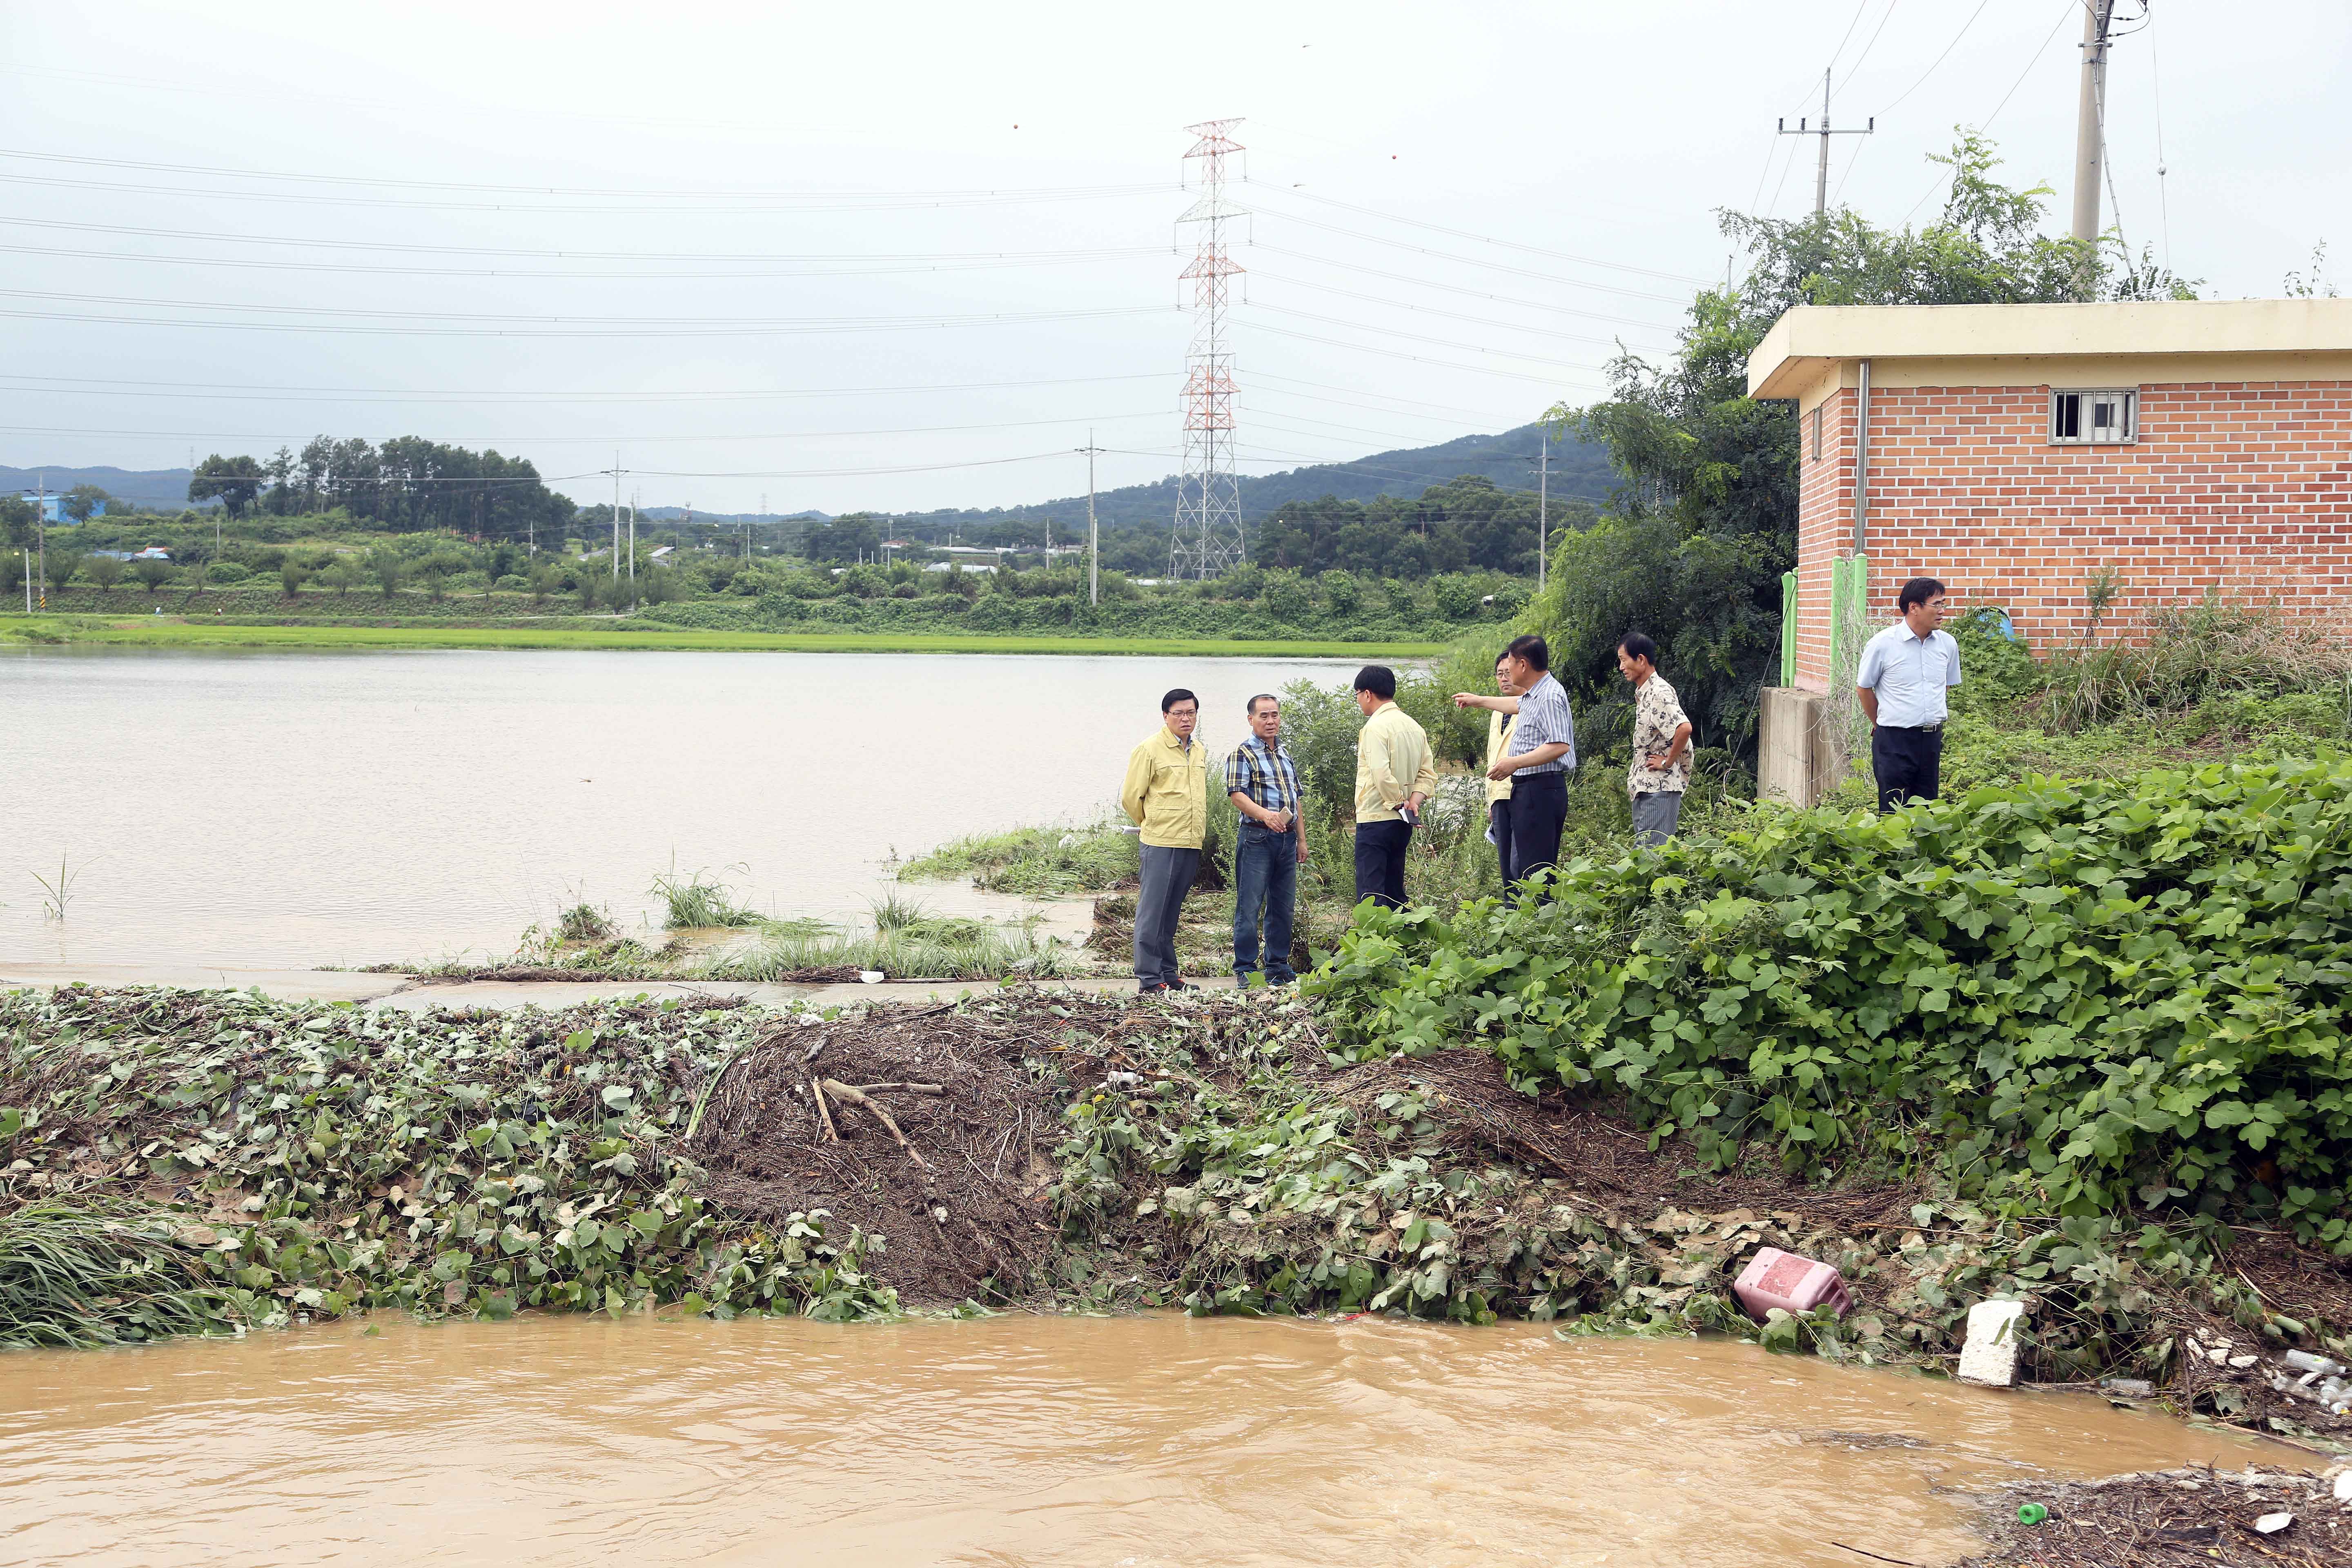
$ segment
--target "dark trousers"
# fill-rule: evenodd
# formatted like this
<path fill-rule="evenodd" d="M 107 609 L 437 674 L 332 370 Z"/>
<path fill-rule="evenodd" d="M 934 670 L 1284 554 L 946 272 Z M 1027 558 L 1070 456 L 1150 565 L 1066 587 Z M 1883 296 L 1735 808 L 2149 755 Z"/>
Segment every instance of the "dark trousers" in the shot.
<path fill-rule="evenodd" d="M 1360 822 L 1355 828 L 1354 850 L 1356 899 L 1360 902 L 1368 898 L 1386 907 L 1400 908 L 1405 901 L 1404 872 L 1406 851 L 1413 830 L 1411 825 L 1399 821 Z"/>
<path fill-rule="evenodd" d="M 1134 927 L 1133 951 L 1134 969 L 1140 986 L 1148 988 L 1177 982 L 1179 973 L 1174 937 L 1182 903 L 1199 871 L 1201 850 L 1143 845 L 1139 846 L 1140 873 Z"/>
<path fill-rule="evenodd" d="M 1510 802 L 1508 797 L 1489 802 L 1490 826 L 1488 839 L 1496 845 L 1503 881 L 1507 889 L 1510 882 L 1509 869 L 1511 854 Z"/>
<path fill-rule="evenodd" d="M 1238 980 L 1261 967 L 1268 984 L 1286 984 L 1297 977 L 1291 963 L 1292 932 L 1297 883 L 1299 826 L 1294 818 L 1290 830 L 1277 835 L 1255 821 L 1244 819 L 1239 830 L 1234 858 L 1236 898 L 1234 921 L 1234 970 Z M 1261 966 L 1261 925 L 1263 929 L 1263 963 Z"/>
<path fill-rule="evenodd" d="M 1523 772 L 1514 775 L 1509 815 L 1509 852 L 1505 860 L 1506 881 L 1517 884 L 1538 871 L 1556 867 L 1566 811 L 1566 773 L 1531 774 Z"/>
<path fill-rule="evenodd" d="M 1872 742 L 1873 772 L 1878 787 L 1879 811 L 1888 813 L 1912 799 L 1933 801 L 1938 797 L 1942 730 L 1882 727 L 1874 728 Z"/>

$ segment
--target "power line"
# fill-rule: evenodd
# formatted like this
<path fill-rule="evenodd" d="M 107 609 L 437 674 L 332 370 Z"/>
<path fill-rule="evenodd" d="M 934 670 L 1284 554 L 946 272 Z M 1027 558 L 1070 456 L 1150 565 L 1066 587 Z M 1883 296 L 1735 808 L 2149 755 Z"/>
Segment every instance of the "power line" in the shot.
<path fill-rule="evenodd" d="M 20 289 L 0 289 L 0 297 L 171 309 L 279 313 L 404 323 L 448 321 L 510 323 L 503 326 L 337 325 L 301 321 L 213 321 L 0 309 L 0 316 L 155 326 L 422 336 L 593 337 L 693 337 L 720 335 L 785 335 L 913 330 L 1168 314 L 1171 307 L 1143 306 L 930 316 L 850 318 L 719 318 L 531 317 L 478 312 L 382 310 L 359 308 L 270 305 L 238 302 L 162 300 Z"/>
<path fill-rule="evenodd" d="M 0 372 L 0 382 L 23 380 L 72 384 L 63 388 L 40 388 L 45 391 L 89 389 L 102 395 L 173 396 L 200 392 L 209 396 L 276 401 L 329 401 L 359 403 L 504 402 L 557 404 L 574 403 L 660 403 L 898 395 L 1104 384 L 1115 382 L 1174 379 L 1174 372 L 1135 373 L 1114 375 L 871 386 L 667 393 L 527 393 L 453 389 L 395 390 L 314 386 L 245 386 L 229 384 L 108 380 Z M 158 391 L 102 393 L 111 388 L 162 388 Z"/>
<path fill-rule="evenodd" d="M 2073 18 L 2082 7 L 2084 0 L 2064 0 L 2064 6 L 2052 30 L 2032 51 L 2018 77 L 1990 115 L 1974 127 L 1979 132 L 1988 130 L 2017 91 L 2068 20 Z M 1937 179 L 1905 216 L 1905 224 L 1957 174 L 1957 169 L 1948 171 Z"/>
<path fill-rule="evenodd" d="M 1680 296 L 1666 296 L 1608 284 L 1564 278 L 1504 263 L 1445 252 L 1294 214 L 1281 213 L 1260 213 L 1255 216 L 1269 217 L 1279 223 L 1294 223 L 1459 264 L 1539 279 L 1559 286 L 1681 305 L 1688 302 Z"/>
<path fill-rule="evenodd" d="M 1672 323 L 1663 323 L 1499 294 L 1487 290 L 1438 281 L 1254 240 L 1249 246 L 1252 251 L 1284 256 L 1419 287 L 1582 319 L 1668 331 Z"/>
<path fill-rule="evenodd" d="M 1165 418 L 1164 408 L 1108 415 L 1084 413 L 1057 417 L 921 426 L 818 431 L 674 435 L 617 434 L 567 435 L 450 433 L 432 437 L 444 445 L 602 444 L 617 441 L 631 445 L 735 441 L 779 441 L 963 432 L 1104 422 Z M 0 426 L 0 431 L 11 434 L 247 441 L 287 441 L 290 432 L 245 432 Z"/>
<path fill-rule="evenodd" d="M 1465 364 L 1395 350 L 1389 350 L 1260 323 L 1254 329 L 1262 333 L 1343 348 L 1445 369 L 1496 376 L 1550 386 L 1560 384 L 1559 378 L 1504 370 L 1489 366 Z"/>
<path fill-rule="evenodd" d="M 1935 72 L 1953 51 L 1990 4 L 1990 0 L 1979 0 L 1979 5 L 1927 69 L 1901 94 L 1883 107 L 1881 112 L 1890 112 L 1916 91 Z"/>
<path fill-rule="evenodd" d="M 40 187 L 195 198 L 207 201 L 239 200 L 381 209 L 521 213 L 529 215 L 657 213 L 676 216 L 690 209 L 698 214 L 878 212 L 1091 200 L 1168 193 L 1164 185 L 1118 186 L 1056 191 L 952 194 L 930 197 L 877 199 L 809 205 L 750 205 L 685 209 L 673 205 L 635 204 L 564 205 L 466 202 L 249 190 L 196 188 L 0 173 L 0 183 Z"/>
<path fill-rule="evenodd" d="M 2168 163 L 2164 148 L 2159 68 L 2158 64 L 2157 43 L 2153 30 L 2153 5 L 2147 7 L 2147 19 L 2143 28 L 2149 34 L 2148 53 L 2150 62 L 2158 160 L 2157 168 L 2161 234 L 2165 253 L 2165 265 L 2168 273 L 2173 266 L 2169 242 L 2168 219 L 2168 201 L 2166 184 Z"/>
<path fill-rule="evenodd" d="M 487 194 L 588 197 L 746 200 L 928 199 L 939 198 L 1059 196 L 1150 193 L 1166 195 L 1172 187 L 1162 182 L 1059 187 L 861 191 L 730 188 L 698 190 L 676 187 L 590 187 L 419 180 L 390 177 L 243 169 L 0 148 L 0 158 L 225 178 Z"/>
<path fill-rule="evenodd" d="M 1573 370 L 1598 371 L 1603 367 L 1580 362 L 1562 361 L 1511 350 L 1495 349 L 1454 340 L 1405 331 L 1257 301 L 1247 301 L 1247 308 L 1379 334 L 1382 336 L 1438 346 Z"/>
<path fill-rule="evenodd" d="M 1245 182 L 1276 193 L 1280 197 L 1308 201 L 1372 216 L 1385 221 L 1422 228 L 1520 252 L 1571 261 L 1582 265 L 1642 275 L 1676 282 L 1702 283 L 1707 280 L 1659 269 L 1608 261 L 1544 247 L 1535 246 L 1384 212 L 1379 209 L 1324 196 L 1297 188 L 1267 184 L 1245 178 Z"/>
<path fill-rule="evenodd" d="M 530 259 L 805 263 L 902 263 L 933 261 L 1052 259 L 1087 256 L 1167 255 L 1167 247 L 1093 247 L 1070 250 L 995 250 L 896 253 L 813 253 L 597 250 L 574 247 L 552 248 L 470 246 L 377 239 L 358 240 L 122 225 L 0 214 L 0 224 L 132 236 L 248 245 L 278 245 L 305 248 L 517 258 Z"/>
<path fill-rule="evenodd" d="M 1610 345 L 1619 340 L 1562 331 L 1439 309 L 1365 294 L 1356 290 L 1257 271 L 1255 276 L 1275 282 L 1328 292 L 1367 302 L 1473 323 L 1572 342 Z"/>
<path fill-rule="evenodd" d="M 1890 21 L 1900 0 L 1888 0 L 1887 7 L 1862 52 L 1848 69 L 1849 81 L 1869 57 L 1880 37 Z M 1833 69 L 1835 63 L 1834 57 L 1831 64 Z"/>
<path fill-rule="evenodd" d="M 0 253 L 140 263 L 384 276 L 593 279 L 843 278 L 925 274 L 1049 266 L 1166 254 L 1161 247 L 1129 247 L 1039 257 L 964 260 L 953 262 L 910 262 L 877 267 L 806 267 L 727 270 L 698 269 L 604 271 L 555 268 L 488 268 L 373 265 L 345 262 L 283 260 L 237 257 L 206 257 L 0 244 Z"/>

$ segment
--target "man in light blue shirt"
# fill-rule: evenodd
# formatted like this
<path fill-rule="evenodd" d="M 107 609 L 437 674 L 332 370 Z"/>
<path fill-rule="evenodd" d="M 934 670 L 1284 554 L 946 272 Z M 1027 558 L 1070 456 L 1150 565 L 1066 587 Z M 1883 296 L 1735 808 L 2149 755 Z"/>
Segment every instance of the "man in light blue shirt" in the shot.
<path fill-rule="evenodd" d="M 1942 730 L 1948 715 L 1947 690 L 1962 683 L 1957 640 L 1940 628 L 1948 603 L 1944 584 L 1933 578 L 1916 577 L 1906 582 L 1897 598 L 1902 619 L 1875 635 L 1864 647 L 1856 673 L 1857 696 L 1864 710 L 1873 722 L 1872 758 L 1881 812 L 1892 811 L 1910 799 L 1933 800 L 1938 796 Z"/>

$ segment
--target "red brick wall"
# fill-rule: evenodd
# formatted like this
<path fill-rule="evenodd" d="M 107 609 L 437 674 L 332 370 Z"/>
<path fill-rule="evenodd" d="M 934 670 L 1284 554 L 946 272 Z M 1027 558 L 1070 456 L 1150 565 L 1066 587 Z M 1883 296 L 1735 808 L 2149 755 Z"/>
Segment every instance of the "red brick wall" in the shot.
<path fill-rule="evenodd" d="M 2038 651 L 2074 640 L 2086 626 L 2085 582 L 2101 568 L 2112 569 L 2125 584 L 2105 626 L 2126 631 L 2148 606 L 2197 597 L 2209 587 L 2315 606 L 2352 591 L 2352 383 L 2169 384 L 2141 387 L 2137 443 L 2127 446 L 2053 446 L 2046 440 L 2048 386 L 1873 388 L 1866 547 L 1871 562 L 1868 621 L 1891 620 L 1898 585 L 1913 574 L 1942 578 L 1960 605 L 1999 605 Z M 1811 415 L 1801 416 L 1799 684 L 1822 690 L 1828 680 L 1829 563 L 1853 546 L 1851 447 L 1854 392 L 1834 393 L 1824 417 L 1824 459 L 1813 461 Z"/>

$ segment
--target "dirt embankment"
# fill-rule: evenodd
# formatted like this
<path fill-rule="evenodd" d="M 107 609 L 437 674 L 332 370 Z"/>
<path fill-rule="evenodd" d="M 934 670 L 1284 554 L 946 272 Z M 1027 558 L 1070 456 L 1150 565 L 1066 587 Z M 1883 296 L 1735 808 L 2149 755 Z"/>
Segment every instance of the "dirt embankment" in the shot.
<path fill-rule="evenodd" d="M 2137 1220 L 2102 1231 L 1995 1217 L 1918 1184 L 1859 1180 L 1823 1185 L 1785 1176 L 1769 1160 L 1719 1173 L 1588 1103 L 1518 1093 L 1489 1054 L 1466 1049 L 1351 1067 L 1333 1065 L 1311 1010 L 1267 996 L 1209 994 L 1156 1004 L 1012 991 L 950 1009 L 891 1009 L 783 1030 L 720 1073 L 688 1154 L 707 1169 L 710 1195 L 730 1211 L 772 1217 L 816 1208 L 888 1239 L 875 1269 L 911 1304 L 1065 1300 L 1080 1283 L 1087 1303 L 1244 1311 L 1401 1309 L 1434 1316 L 1568 1316 L 1594 1326 L 1755 1329 L 1729 1300 L 1728 1283 L 1758 1246 L 1775 1246 L 1838 1262 L 1857 1300 L 1842 1321 L 1803 1324 L 1786 1343 L 1842 1359 L 1949 1367 L 1970 1302 L 2000 1294 L 2031 1302 L 2025 1376 L 2105 1392 L 2274 1433 L 2352 1436 L 2280 1355 L 2290 1347 L 2339 1355 L 2352 1320 L 2352 1269 L 2342 1260 L 2255 1227 L 2237 1233 L 2219 1257 L 2147 1251 Z"/>

